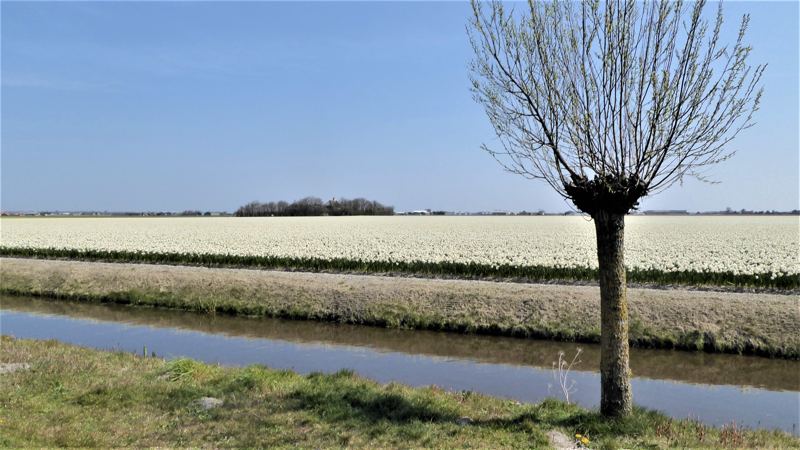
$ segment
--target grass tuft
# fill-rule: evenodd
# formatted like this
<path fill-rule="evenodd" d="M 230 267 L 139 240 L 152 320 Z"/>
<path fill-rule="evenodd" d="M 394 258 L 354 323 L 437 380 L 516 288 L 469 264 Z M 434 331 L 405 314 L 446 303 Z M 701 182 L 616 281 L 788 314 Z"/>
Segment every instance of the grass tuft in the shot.
<path fill-rule="evenodd" d="M 187 358 L 179 358 L 169 361 L 166 365 L 165 370 L 166 368 L 165 374 L 170 381 L 186 381 L 195 379 L 198 374 L 203 371 L 205 366 L 198 362 Z"/>

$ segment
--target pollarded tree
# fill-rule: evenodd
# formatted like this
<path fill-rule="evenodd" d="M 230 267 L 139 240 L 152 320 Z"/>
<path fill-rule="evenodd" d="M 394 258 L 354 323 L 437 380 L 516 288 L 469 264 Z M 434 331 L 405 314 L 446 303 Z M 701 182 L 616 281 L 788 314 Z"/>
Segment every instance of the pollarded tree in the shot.
<path fill-rule="evenodd" d="M 736 42 L 725 46 L 719 41 L 723 18 L 721 4 L 712 27 L 701 15 L 706 2 L 644 2 L 625 0 L 574 2 L 542 2 L 530 0 L 524 12 L 508 10 L 497 0 L 485 4 L 472 0 L 473 14 L 468 30 L 475 56 L 471 67 L 474 97 L 482 104 L 499 140 L 499 148 L 483 147 L 508 171 L 533 179 L 541 179 L 593 219 L 596 231 L 601 301 L 601 412 L 608 416 L 624 416 L 631 411 L 626 280 L 623 252 L 624 217 L 644 196 L 654 194 L 687 177 L 703 178 L 703 169 L 732 156 L 725 146 L 742 130 L 750 126 L 762 93 L 758 85 L 765 66 L 751 66 L 746 62 L 751 49 L 743 41 L 749 18 L 744 15 Z"/>

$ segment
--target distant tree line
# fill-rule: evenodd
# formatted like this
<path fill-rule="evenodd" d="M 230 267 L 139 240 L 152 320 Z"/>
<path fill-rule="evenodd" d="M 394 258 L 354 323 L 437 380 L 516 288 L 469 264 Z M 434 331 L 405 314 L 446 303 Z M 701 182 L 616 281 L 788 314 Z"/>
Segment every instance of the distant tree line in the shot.
<path fill-rule="evenodd" d="M 394 215 L 394 207 L 384 205 L 376 201 L 371 201 L 363 198 L 349 199 L 332 199 L 326 202 L 317 197 L 306 197 L 291 203 L 284 201 L 262 203 L 253 201 L 237 209 L 234 215 L 239 217 L 262 216 L 343 216 L 368 215 Z"/>

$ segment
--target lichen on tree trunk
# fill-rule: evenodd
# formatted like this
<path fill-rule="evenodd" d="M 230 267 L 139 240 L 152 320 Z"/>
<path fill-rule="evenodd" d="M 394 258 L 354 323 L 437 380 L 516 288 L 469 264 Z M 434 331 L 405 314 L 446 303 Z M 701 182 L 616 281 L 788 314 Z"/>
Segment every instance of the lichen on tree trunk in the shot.
<path fill-rule="evenodd" d="M 630 381 L 628 329 L 629 325 L 626 289 L 626 270 L 624 264 L 624 214 L 597 211 L 592 215 L 595 222 L 599 268 L 599 281 L 601 297 L 601 413 L 605 416 L 615 417 L 629 414 L 632 409 L 632 395 Z"/>

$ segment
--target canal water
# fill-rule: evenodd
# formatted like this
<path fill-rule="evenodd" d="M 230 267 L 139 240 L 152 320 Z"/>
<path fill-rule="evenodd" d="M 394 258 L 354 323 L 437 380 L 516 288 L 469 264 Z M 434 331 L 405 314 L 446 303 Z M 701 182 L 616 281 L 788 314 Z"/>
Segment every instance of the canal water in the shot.
<path fill-rule="evenodd" d="M 582 356 L 570 375 L 576 389 L 570 399 L 587 407 L 597 407 L 599 403 L 599 348 L 595 345 L 420 331 L 396 330 L 327 323 L 210 315 L 168 310 L 65 302 L 16 297 L 0 297 L 0 333 L 21 338 L 52 339 L 94 348 L 141 352 L 145 349 L 165 358 L 184 357 L 227 365 L 261 364 L 270 367 L 307 373 L 315 371 L 328 372 L 347 369 L 380 382 L 395 381 L 415 386 L 434 385 L 454 391 L 469 390 L 526 402 L 536 402 L 547 397 L 562 398 L 552 367 L 562 350 L 570 360 L 581 347 Z M 732 423 L 751 427 L 776 428 L 800 435 L 800 362 L 747 356 L 631 349 L 632 384 L 636 404 L 661 411 L 677 419 L 690 417 L 715 426 Z"/>

